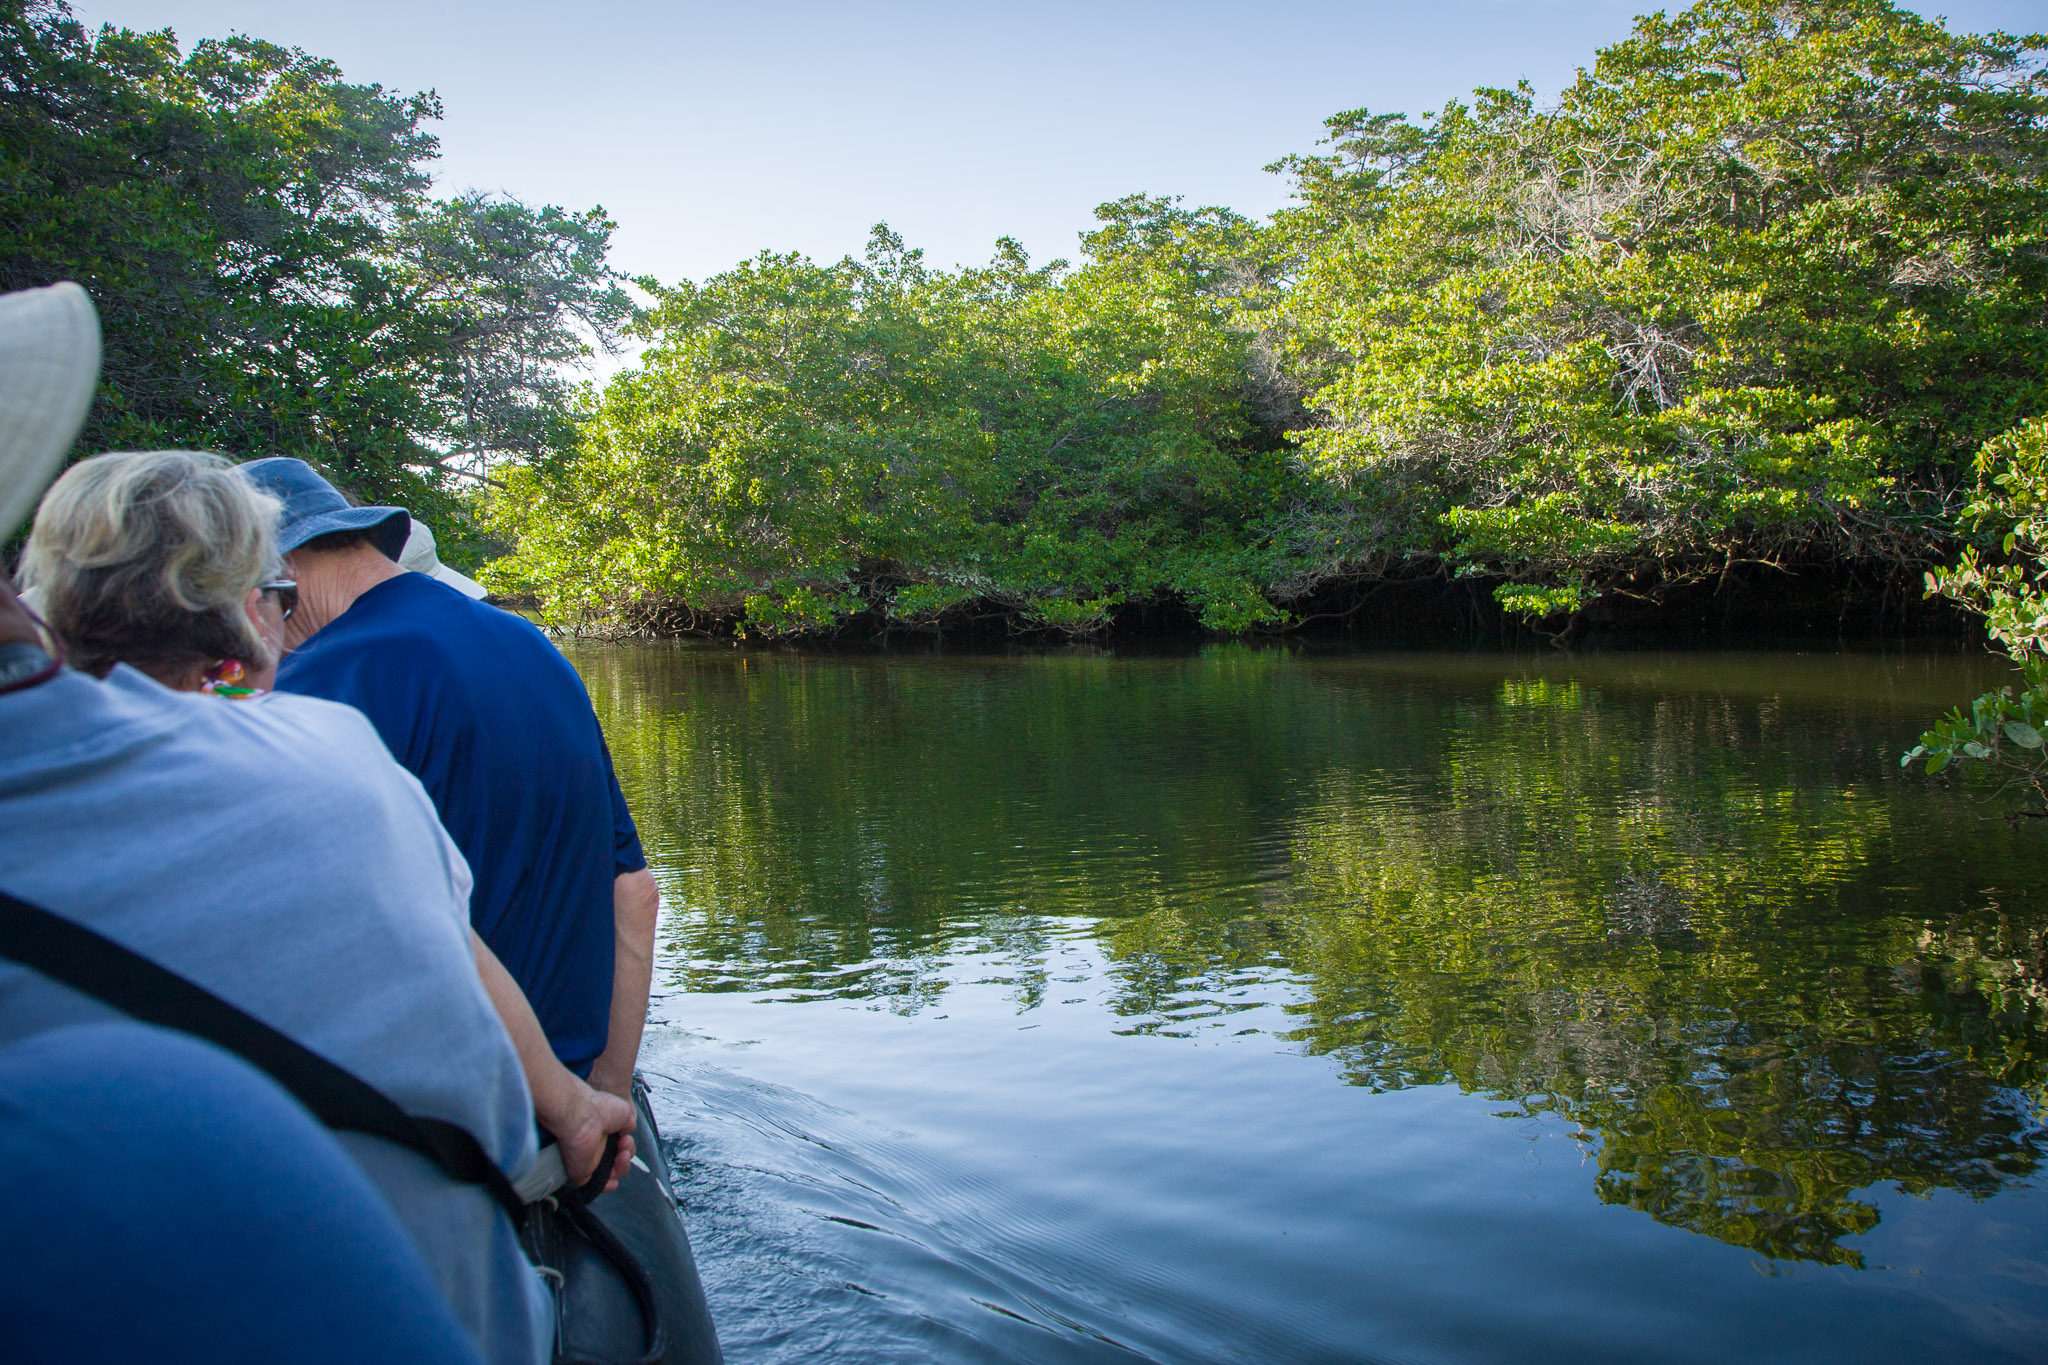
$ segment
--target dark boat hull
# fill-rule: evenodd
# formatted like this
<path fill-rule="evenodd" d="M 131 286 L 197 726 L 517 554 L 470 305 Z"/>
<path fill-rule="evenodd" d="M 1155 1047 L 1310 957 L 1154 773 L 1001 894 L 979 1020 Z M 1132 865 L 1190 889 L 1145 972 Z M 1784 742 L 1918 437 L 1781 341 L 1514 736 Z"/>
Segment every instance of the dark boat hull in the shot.
<path fill-rule="evenodd" d="M 602 1221 L 646 1271 L 658 1302 L 664 1341 L 659 1365 L 721 1365 L 722 1355 L 645 1094 L 636 1085 L 636 1154 L 647 1169 L 634 1164 L 615 1190 L 592 1201 L 588 1211 Z M 630 1365 L 645 1359 L 645 1319 L 634 1293 L 612 1265 L 579 1237 L 563 1237 L 552 1260 L 564 1276 L 558 1298 L 559 1358 L 613 1365 Z"/>

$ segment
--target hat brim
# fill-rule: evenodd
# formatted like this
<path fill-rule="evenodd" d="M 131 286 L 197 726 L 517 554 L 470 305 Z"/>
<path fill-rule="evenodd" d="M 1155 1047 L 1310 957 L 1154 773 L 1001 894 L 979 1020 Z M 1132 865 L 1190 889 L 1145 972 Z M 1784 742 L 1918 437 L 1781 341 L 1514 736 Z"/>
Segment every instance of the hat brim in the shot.
<path fill-rule="evenodd" d="M 429 576 L 456 589 L 472 599 L 483 599 L 487 594 L 487 590 L 480 584 L 466 575 L 437 560 L 428 571 Z"/>
<path fill-rule="evenodd" d="M 101 346 L 100 328 L 90 296 L 76 283 L 67 282 L 0 296 L 0 542 L 11 536 L 35 505 L 68 454 L 90 408 L 96 388 Z"/>
<path fill-rule="evenodd" d="M 281 529 L 279 543 L 280 552 L 289 553 L 320 536 L 343 530 L 376 530 L 375 543 L 384 555 L 395 562 L 399 561 L 410 532 L 411 517 L 403 508 L 367 506 L 335 510 L 306 517 Z"/>

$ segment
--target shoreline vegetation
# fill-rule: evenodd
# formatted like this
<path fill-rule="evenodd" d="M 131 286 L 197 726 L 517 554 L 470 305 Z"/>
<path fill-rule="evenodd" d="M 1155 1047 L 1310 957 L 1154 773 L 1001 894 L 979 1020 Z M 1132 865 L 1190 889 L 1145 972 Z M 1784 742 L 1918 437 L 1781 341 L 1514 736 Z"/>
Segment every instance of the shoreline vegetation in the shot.
<path fill-rule="evenodd" d="M 887 611 L 886 584 L 862 591 L 860 606 L 824 628 L 774 633 L 747 631 L 744 615 L 695 611 L 685 602 L 644 599 L 613 616 L 558 617 L 530 592 L 491 597 L 560 637 L 596 641 L 687 639 L 759 644 L 820 645 L 923 641 L 971 648 L 1006 646 L 1112 645 L 1145 641 L 1350 641 L 1438 648 L 1763 647 L 1820 643 L 1910 645 L 1946 652 L 1986 649 L 1983 620 L 1940 596 L 1926 594 L 1924 579 L 1858 579 L 1851 566 L 1813 564 L 1785 566 L 1738 566 L 1725 577 L 1666 586 L 1657 596 L 1594 602 L 1560 631 L 1543 630 L 1500 606 L 1487 582 L 1423 564 L 1401 576 L 1331 580 L 1298 601 L 1289 617 L 1225 635 L 1206 629 L 1190 603 L 1171 595 L 1120 603 L 1096 629 L 1078 633 L 1024 620 L 1000 603 L 968 603 L 937 618 L 909 623 Z"/>

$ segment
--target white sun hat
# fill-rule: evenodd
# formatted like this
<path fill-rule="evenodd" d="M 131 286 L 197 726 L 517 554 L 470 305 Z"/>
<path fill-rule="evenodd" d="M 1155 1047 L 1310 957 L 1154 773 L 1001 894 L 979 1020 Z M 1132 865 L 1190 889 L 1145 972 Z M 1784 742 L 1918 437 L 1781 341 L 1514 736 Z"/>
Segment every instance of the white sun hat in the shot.
<path fill-rule="evenodd" d="M 472 579 L 440 562 L 433 533 L 424 522 L 415 517 L 411 521 L 411 529 L 398 561 L 402 569 L 424 574 L 449 585 L 473 599 L 483 599 L 487 590 Z"/>
<path fill-rule="evenodd" d="M 61 465 L 85 419 L 95 392 L 100 356 L 100 330 L 94 307 L 85 290 L 75 283 L 65 283 L 0 295 L 0 542 L 11 536 L 34 506 Z"/>

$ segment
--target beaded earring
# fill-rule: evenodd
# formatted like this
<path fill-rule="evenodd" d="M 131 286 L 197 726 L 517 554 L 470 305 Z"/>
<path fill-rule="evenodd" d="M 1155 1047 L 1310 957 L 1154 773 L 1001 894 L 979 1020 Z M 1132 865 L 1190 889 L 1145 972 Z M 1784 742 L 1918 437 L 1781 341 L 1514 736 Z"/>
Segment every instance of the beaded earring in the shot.
<path fill-rule="evenodd" d="M 208 669 L 204 680 L 201 685 L 201 690 L 209 694 L 235 700 L 245 699 L 259 694 L 259 689 L 242 685 L 246 672 L 240 660 L 226 659 Z"/>

